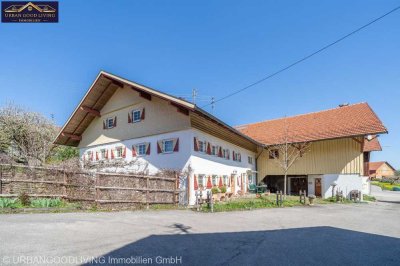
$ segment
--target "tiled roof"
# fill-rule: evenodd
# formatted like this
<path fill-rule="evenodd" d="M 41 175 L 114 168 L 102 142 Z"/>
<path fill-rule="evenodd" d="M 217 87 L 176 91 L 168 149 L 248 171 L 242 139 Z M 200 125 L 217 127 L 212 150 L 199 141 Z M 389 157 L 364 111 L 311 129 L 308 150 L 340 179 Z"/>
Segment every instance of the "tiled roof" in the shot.
<path fill-rule="evenodd" d="M 363 150 L 365 152 L 378 151 L 382 151 L 382 148 L 379 141 L 377 136 L 373 136 L 371 140 L 368 140 L 368 138 L 365 138 Z"/>
<path fill-rule="evenodd" d="M 384 161 L 380 162 L 370 162 L 369 165 L 369 170 L 376 171 L 379 167 L 385 163 Z"/>
<path fill-rule="evenodd" d="M 290 117 L 271 120 L 239 126 L 235 127 L 240 131 L 259 142 L 268 145 L 278 144 L 287 142 L 293 143 L 314 141 L 364 135 L 373 134 L 387 133 L 387 130 L 380 120 L 367 103 L 360 103 L 349 105 L 327 110 Z"/>

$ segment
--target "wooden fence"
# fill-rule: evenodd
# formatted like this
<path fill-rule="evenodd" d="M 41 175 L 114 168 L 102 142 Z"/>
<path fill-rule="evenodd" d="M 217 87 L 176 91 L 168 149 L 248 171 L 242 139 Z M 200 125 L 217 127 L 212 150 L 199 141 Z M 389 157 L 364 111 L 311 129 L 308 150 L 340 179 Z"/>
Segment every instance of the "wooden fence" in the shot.
<path fill-rule="evenodd" d="M 94 203 L 101 205 L 110 205 L 123 208 L 155 204 L 178 204 L 178 185 L 179 179 L 177 174 L 171 177 L 127 174 L 111 173 L 74 172 L 61 169 L 40 167 L 30 168 L 26 166 L 14 165 L 0 164 L 0 197 L 17 197 L 20 193 L 25 192 L 31 197 L 57 197 L 79 202 Z"/>

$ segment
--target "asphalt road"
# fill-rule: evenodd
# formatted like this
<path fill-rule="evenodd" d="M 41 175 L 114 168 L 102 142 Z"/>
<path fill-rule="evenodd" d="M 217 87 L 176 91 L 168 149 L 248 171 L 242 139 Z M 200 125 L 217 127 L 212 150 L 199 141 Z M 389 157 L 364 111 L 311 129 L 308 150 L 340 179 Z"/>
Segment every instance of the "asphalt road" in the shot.
<path fill-rule="evenodd" d="M 75 265 L 82 264 L 94 258 L 91 264 L 106 265 L 291 265 L 400 265 L 400 204 L 386 203 L 373 203 L 371 204 L 331 205 L 261 210 L 212 214 L 187 211 L 164 211 L 101 213 L 29 214 L 7 215 L 0 215 L 0 264 L 5 265 L 41 264 L 56 265 Z"/>
<path fill-rule="evenodd" d="M 378 201 L 385 202 L 400 203 L 400 191 L 394 191 L 382 190 L 379 186 L 371 185 L 371 195 L 373 195 Z"/>

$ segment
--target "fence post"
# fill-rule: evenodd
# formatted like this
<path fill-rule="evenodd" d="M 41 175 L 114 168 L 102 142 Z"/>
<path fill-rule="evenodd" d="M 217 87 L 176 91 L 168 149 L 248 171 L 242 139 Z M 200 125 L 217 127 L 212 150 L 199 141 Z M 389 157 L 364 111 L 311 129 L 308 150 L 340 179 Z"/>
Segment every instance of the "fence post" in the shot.
<path fill-rule="evenodd" d="M 0 194 L 2 194 L 2 185 L 3 171 L 3 167 L 4 166 L 0 165 Z"/>
<path fill-rule="evenodd" d="M 146 209 L 149 209 L 149 176 L 146 176 Z"/>
<path fill-rule="evenodd" d="M 94 197 L 95 195 L 94 200 L 97 205 L 98 197 L 98 186 L 99 180 L 98 182 L 99 177 L 98 173 L 95 173 L 95 193 Z"/>
<path fill-rule="evenodd" d="M 177 189 L 179 185 L 178 175 L 179 174 L 175 173 L 175 184 L 174 188 L 173 203 L 176 207 L 177 205 Z"/>
<path fill-rule="evenodd" d="M 63 183 L 64 188 L 63 191 L 64 189 L 64 194 L 66 199 L 68 198 L 67 193 L 67 180 L 65 172 L 65 170 L 61 170 L 63 171 L 63 181 L 64 185 Z"/>

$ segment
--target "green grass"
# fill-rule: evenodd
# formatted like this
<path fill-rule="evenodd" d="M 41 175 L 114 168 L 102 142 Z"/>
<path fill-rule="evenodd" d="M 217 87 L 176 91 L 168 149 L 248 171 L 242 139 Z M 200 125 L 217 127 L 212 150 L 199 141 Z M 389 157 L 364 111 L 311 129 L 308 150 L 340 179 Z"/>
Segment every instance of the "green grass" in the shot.
<path fill-rule="evenodd" d="M 13 209 L 30 208 L 58 208 L 75 207 L 79 207 L 78 205 L 73 203 L 69 203 L 59 198 L 39 198 L 30 200 L 30 202 L 28 206 L 24 206 L 18 198 L 0 198 L 0 209 L 9 208 Z"/>
<path fill-rule="evenodd" d="M 39 198 L 37 199 L 31 200 L 31 207 L 36 208 L 43 208 L 60 207 L 65 207 L 66 205 L 66 203 L 60 199 L 58 198 Z"/>
<path fill-rule="evenodd" d="M 21 208 L 23 207 L 19 200 L 15 198 L 0 198 L 0 208 L 10 208 L 14 209 L 17 208 Z"/>
<path fill-rule="evenodd" d="M 380 187 L 384 190 L 388 190 L 392 191 L 394 187 L 398 187 L 400 190 L 400 185 L 396 184 L 392 184 L 384 182 L 374 181 L 370 183 L 373 185 L 375 185 Z"/>
<path fill-rule="evenodd" d="M 363 195 L 363 200 L 366 201 L 376 201 L 376 198 L 373 196 L 368 195 L 364 194 Z"/>

